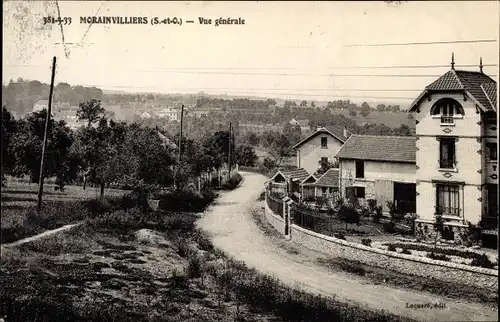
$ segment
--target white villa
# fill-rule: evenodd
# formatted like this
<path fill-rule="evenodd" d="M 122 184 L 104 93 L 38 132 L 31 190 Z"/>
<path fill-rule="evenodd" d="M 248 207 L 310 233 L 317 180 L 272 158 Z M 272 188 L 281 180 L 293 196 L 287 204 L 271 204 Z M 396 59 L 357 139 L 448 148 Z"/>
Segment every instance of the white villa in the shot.
<path fill-rule="evenodd" d="M 409 112 L 413 113 L 416 121 L 417 150 L 416 155 L 416 194 L 418 222 L 427 227 L 435 221 L 435 213 L 441 213 L 448 227 L 455 227 L 454 231 L 459 231 L 469 223 L 476 224 L 480 223 L 484 229 L 495 229 L 498 216 L 498 170 L 497 147 L 497 82 L 483 73 L 481 61 L 479 71 L 469 71 L 455 70 L 452 56 L 451 70 L 426 87 L 410 106 Z"/>
<path fill-rule="evenodd" d="M 321 127 L 292 147 L 296 150 L 296 164 L 297 168 L 304 168 L 309 173 L 314 173 L 320 166 L 320 162 L 322 161 L 334 162 L 335 160 L 334 156 L 340 149 L 350 135 L 350 132 L 345 129 L 341 129 L 334 127 Z"/>

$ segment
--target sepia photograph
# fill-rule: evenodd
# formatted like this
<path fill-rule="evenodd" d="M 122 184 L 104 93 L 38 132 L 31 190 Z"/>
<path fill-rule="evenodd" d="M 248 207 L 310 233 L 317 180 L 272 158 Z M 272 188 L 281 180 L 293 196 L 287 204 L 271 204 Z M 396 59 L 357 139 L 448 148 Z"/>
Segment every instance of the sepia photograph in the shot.
<path fill-rule="evenodd" d="M 322 321 L 498 321 L 498 134 L 500 1 L 131 1 L 3 0 L 0 273 L 0 322 L 116 321 L 215 322 L 250 321 L 297 322 Z"/>

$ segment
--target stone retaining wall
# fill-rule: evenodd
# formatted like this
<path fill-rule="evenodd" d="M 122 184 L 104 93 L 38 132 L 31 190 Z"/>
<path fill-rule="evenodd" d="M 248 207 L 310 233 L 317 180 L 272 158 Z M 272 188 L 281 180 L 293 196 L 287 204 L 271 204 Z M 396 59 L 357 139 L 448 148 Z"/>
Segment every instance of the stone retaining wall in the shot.
<path fill-rule="evenodd" d="M 355 260 L 370 265 L 397 271 L 406 274 L 411 274 L 426 278 L 433 277 L 440 280 L 472 286 L 485 288 L 493 290 L 497 290 L 498 284 L 498 271 L 493 269 L 489 269 L 442 261 L 438 261 L 423 257 L 398 253 L 371 247 L 316 233 L 293 224 L 291 226 L 291 240 L 306 247 L 334 257 L 342 257 L 351 260 Z M 284 234 L 284 219 L 274 214 L 266 203 L 265 208 L 265 218 L 279 233 Z"/>
<path fill-rule="evenodd" d="M 417 275 L 423 278 L 433 277 L 441 280 L 486 288 L 497 289 L 498 275 L 498 271 L 479 267 L 475 267 L 442 261 L 438 261 L 422 257 L 397 253 L 349 242 L 339 239 L 319 234 L 293 224 L 292 227 L 291 239 L 300 244 L 328 255 L 342 257 L 347 259 L 359 261 L 369 265 L 394 270 L 403 273 Z"/>
<path fill-rule="evenodd" d="M 265 215 L 267 222 L 271 224 L 278 232 L 284 235 L 285 229 L 285 224 L 284 219 L 279 216 L 275 215 L 272 210 L 268 207 L 267 202 L 265 202 Z"/>

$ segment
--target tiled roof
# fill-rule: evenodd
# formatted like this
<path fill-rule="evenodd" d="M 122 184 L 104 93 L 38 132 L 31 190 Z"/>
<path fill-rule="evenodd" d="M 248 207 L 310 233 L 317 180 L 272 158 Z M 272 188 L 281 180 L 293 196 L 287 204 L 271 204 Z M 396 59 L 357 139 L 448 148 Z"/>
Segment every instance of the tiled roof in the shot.
<path fill-rule="evenodd" d="M 486 84 L 482 84 L 481 87 L 483 91 L 492 105 L 492 106 L 497 107 L 497 87 L 495 83 L 484 83 Z"/>
<path fill-rule="evenodd" d="M 321 127 L 311 134 L 297 143 L 295 146 L 293 146 L 294 149 L 298 147 L 311 139 L 317 135 L 321 134 L 322 133 L 327 133 L 331 135 L 337 139 L 342 143 L 343 143 L 347 140 L 349 135 L 350 135 L 350 132 L 346 131 L 348 132 L 348 137 L 344 136 L 344 130 L 341 128 L 336 127 L 332 126 L 328 126 L 326 127 Z"/>
<path fill-rule="evenodd" d="M 412 136 L 386 136 L 364 135 L 352 135 L 346 142 L 335 156 L 336 158 L 355 159 L 377 161 L 416 163 L 416 137 Z"/>
<path fill-rule="evenodd" d="M 290 179 L 294 179 L 302 181 L 308 177 L 310 175 L 309 174 L 305 169 L 301 168 L 297 169 L 291 170 L 280 170 L 281 174 L 288 180 Z"/>
<path fill-rule="evenodd" d="M 321 176 L 315 184 L 316 186 L 331 187 L 338 187 L 339 185 L 339 169 L 337 168 L 331 168 Z"/>
<path fill-rule="evenodd" d="M 496 102 L 496 82 L 492 78 L 481 72 L 456 70 L 452 69 L 440 77 L 435 81 L 426 87 L 424 91 L 420 94 L 410 107 L 410 111 L 416 106 L 425 95 L 426 93 L 434 91 L 464 91 L 474 98 L 487 111 L 496 111 L 496 104 L 489 97 L 489 93 L 494 94 L 495 100 Z M 488 92 L 493 90 L 494 87 L 494 92 Z M 487 91 L 483 90 L 487 87 Z"/>

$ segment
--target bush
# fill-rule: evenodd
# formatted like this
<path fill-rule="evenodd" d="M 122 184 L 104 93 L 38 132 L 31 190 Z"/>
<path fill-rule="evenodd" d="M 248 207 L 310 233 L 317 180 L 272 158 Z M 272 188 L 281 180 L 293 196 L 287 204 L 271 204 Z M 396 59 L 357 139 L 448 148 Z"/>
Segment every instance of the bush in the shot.
<path fill-rule="evenodd" d="M 216 195 L 212 192 L 208 190 L 201 193 L 199 193 L 189 189 L 183 189 L 181 190 L 176 190 L 160 196 L 158 205 L 159 209 L 166 211 L 177 211 L 200 212 L 204 211 L 209 204 L 215 199 Z"/>
<path fill-rule="evenodd" d="M 392 234 L 392 233 L 396 233 L 395 223 L 391 222 L 387 222 L 383 224 L 383 228 L 384 232 Z"/>
<path fill-rule="evenodd" d="M 242 177 L 239 173 L 238 174 L 237 172 L 233 174 L 227 182 L 222 185 L 222 188 L 228 190 L 233 190 L 238 187 L 243 178 Z"/>
<path fill-rule="evenodd" d="M 368 210 L 373 213 L 374 212 L 376 211 L 377 205 L 377 200 L 373 199 L 368 199 L 367 202 L 368 206 Z"/>
<path fill-rule="evenodd" d="M 202 268 L 201 259 L 196 255 L 192 257 L 191 257 L 189 261 L 187 269 L 186 274 L 188 278 L 197 278 L 201 277 L 202 273 Z"/>
<path fill-rule="evenodd" d="M 434 260 L 446 261 L 450 261 L 451 260 L 450 257 L 447 256 L 443 254 L 437 254 L 433 252 L 427 254 L 427 257 Z"/>
<path fill-rule="evenodd" d="M 334 236 L 334 237 L 339 239 L 346 240 L 345 235 L 343 232 L 337 232 L 339 233 L 335 233 Z"/>
<path fill-rule="evenodd" d="M 372 247 L 371 246 L 371 242 L 372 242 L 370 238 L 363 238 L 361 241 L 363 245 L 368 246 Z"/>
<path fill-rule="evenodd" d="M 406 254 L 411 255 L 411 251 L 406 248 L 403 248 L 401 252 L 402 254 Z"/>
<path fill-rule="evenodd" d="M 474 258 L 471 263 L 471 266 L 475 266 L 480 267 L 492 269 L 495 265 L 494 264 L 488 257 L 486 254 L 481 254 Z"/>
<path fill-rule="evenodd" d="M 397 250 L 397 249 L 393 244 L 389 244 L 388 247 L 388 249 L 386 250 L 396 252 Z"/>
<path fill-rule="evenodd" d="M 380 222 L 380 220 L 383 216 L 383 210 L 382 206 L 378 206 L 376 207 L 375 208 L 375 212 L 373 216 L 373 221 L 376 223 Z"/>

